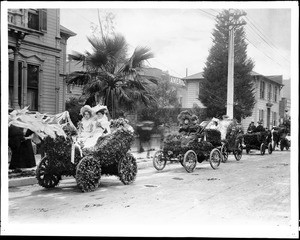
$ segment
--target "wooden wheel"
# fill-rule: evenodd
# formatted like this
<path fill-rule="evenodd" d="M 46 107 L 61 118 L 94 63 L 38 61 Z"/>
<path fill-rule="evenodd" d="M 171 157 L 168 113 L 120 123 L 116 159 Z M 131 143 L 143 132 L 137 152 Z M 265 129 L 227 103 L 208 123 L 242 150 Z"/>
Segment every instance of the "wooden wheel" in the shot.
<path fill-rule="evenodd" d="M 193 172 L 196 167 L 197 161 L 197 157 L 196 153 L 192 150 L 188 150 L 184 155 L 183 161 L 183 165 L 186 171 L 190 173 Z"/>
<path fill-rule="evenodd" d="M 132 154 L 128 153 L 119 161 L 118 166 L 118 172 L 120 180 L 123 184 L 127 185 L 131 183 L 135 180 L 137 173 L 137 165 L 136 160 L 133 156 Z"/>
<path fill-rule="evenodd" d="M 242 157 L 243 147 L 241 143 L 240 142 L 238 143 L 237 144 L 236 148 L 233 153 L 235 157 L 235 158 L 238 162 Z"/>
<path fill-rule="evenodd" d="M 165 158 L 162 150 L 160 150 L 156 152 L 153 157 L 153 164 L 154 168 L 160 171 L 161 170 L 163 170 L 166 165 L 166 158 Z"/>
<path fill-rule="evenodd" d="M 75 178 L 76 178 L 77 185 L 83 192 L 87 192 L 94 191 L 99 186 L 101 175 L 101 168 L 99 163 L 91 156 L 86 156 L 79 162 L 76 168 L 76 174 Z"/>
<path fill-rule="evenodd" d="M 55 171 L 58 170 L 54 167 L 56 166 L 51 166 L 49 158 L 46 155 L 40 162 L 36 170 L 36 177 L 40 186 L 47 188 L 52 188 L 58 185 L 59 182 L 61 178 L 61 175 Z"/>
<path fill-rule="evenodd" d="M 220 164 L 222 158 L 221 153 L 217 148 L 214 148 L 210 153 L 209 162 L 212 168 L 214 169 L 218 168 L 218 167 Z"/>
<path fill-rule="evenodd" d="M 227 162 L 228 158 L 228 150 L 225 144 L 222 144 L 221 149 L 222 157 L 222 161 L 223 163 Z"/>

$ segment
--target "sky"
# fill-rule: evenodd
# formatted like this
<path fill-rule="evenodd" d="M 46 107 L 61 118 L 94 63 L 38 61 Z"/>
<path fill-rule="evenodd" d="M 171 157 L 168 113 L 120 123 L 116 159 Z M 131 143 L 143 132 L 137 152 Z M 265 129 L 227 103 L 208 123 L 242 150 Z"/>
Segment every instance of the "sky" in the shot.
<path fill-rule="evenodd" d="M 140 46 L 144 46 L 149 47 L 154 54 L 154 58 L 147 63 L 149 67 L 155 67 L 169 72 L 172 76 L 179 77 L 183 77 L 197 73 L 202 72 L 212 44 L 212 32 L 215 27 L 215 16 L 224 9 L 228 9 L 226 5 L 222 8 L 210 7 L 198 7 L 194 5 L 190 7 L 177 7 L 173 5 L 166 5 L 157 9 L 157 5 L 148 7 L 130 7 L 126 6 L 118 7 L 106 5 L 103 7 L 86 5 L 85 7 L 75 8 L 70 8 L 70 4 L 62 7 L 60 13 L 61 24 L 77 34 L 75 37 L 69 38 L 68 43 L 67 52 L 77 51 L 82 53 L 85 51 L 91 51 L 91 46 L 87 40 L 87 36 L 93 36 L 93 27 L 99 26 L 98 15 L 99 11 L 101 21 L 104 22 L 104 18 L 108 13 L 112 13 L 114 17 L 113 21 L 114 31 L 123 35 L 129 44 L 129 53 L 132 53 L 135 47 Z M 248 14 L 243 18 L 247 23 L 245 27 L 248 46 L 247 51 L 248 55 L 255 63 L 254 71 L 264 75 L 283 75 L 284 80 L 290 78 L 291 74 L 290 66 L 291 62 L 291 9 L 282 7 L 274 8 L 251 8 L 241 5 L 232 7 L 243 10 Z"/>

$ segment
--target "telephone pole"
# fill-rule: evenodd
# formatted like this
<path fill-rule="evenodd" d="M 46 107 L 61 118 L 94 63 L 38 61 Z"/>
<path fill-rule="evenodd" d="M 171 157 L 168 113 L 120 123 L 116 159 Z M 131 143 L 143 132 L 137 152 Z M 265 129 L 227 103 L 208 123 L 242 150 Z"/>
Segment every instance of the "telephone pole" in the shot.
<path fill-rule="evenodd" d="M 226 116 L 227 114 L 231 120 L 234 116 L 233 111 L 234 113 L 234 31 L 236 27 L 241 26 L 246 24 L 245 20 L 239 21 L 240 16 L 245 16 L 246 14 L 245 12 L 239 11 L 232 12 L 229 10 L 230 13 L 228 26 L 229 28 L 229 34 L 228 55 L 228 67 L 227 88 L 227 99 L 226 112 Z"/>

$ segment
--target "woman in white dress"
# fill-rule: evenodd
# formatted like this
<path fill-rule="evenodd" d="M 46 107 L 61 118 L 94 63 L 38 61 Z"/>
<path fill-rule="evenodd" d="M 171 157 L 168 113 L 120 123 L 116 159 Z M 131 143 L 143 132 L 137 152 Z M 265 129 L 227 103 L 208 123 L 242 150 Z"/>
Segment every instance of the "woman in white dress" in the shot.
<path fill-rule="evenodd" d="M 99 137 L 106 135 L 111 133 L 110 124 L 106 115 L 107 109 L 107 107 L 106 106 L 98 105 L 92 108 L 92 109 L 96 114 L 96 115 L 93 120 L 93 131 L 92 136 L 88 139 L 87 140 L 84 145 L 85 148 L 89 148 L 95 146 Z"/>
<path fill-rule="evenodd" d="M 80 113 L 83 117 L 80 123 L 79 124 L 79 132 L 78 141 L 81 142 L 85 143 L 86 142 L 88 138 L 92 137 L 92 134 L 94 130 L 94 126 L 93 119 L 94 112 L 90 106 L 86 105 L 81 108 Z"/>

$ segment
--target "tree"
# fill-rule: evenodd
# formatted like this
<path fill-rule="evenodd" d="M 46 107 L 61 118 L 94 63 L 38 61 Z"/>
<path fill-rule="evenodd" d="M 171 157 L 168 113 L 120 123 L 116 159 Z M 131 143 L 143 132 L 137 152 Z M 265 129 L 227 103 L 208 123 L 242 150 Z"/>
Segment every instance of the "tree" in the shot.
<path fill-rule="evenodd" d="M 177 89 L 173 86 L 172 85 L 169 80 L 169 76 L 165 74 L 163 75 L 162 76 L 162 81 L 159 82 L 157 86 L 155 86 L 151 92 L 157 101 L 157 107 L 161 108 L 174 107 L 180 107 L 180 106 L 177 95 Z"/>
<path fill-rule="evenodd" d="M 229 28 L 229 26 L 235 24 L 238 20 L 239 11 L 235 10 L 233 14 L 229 10 L 225 10 L 216 17 L 216 24 L 212 34 L 213 36 L 213 45 L 210 49 L 203 75 L 204 75 L 204 81 L 200 84 L 199 99 L 207 108 L 207 113 L 208 117 L 220 117 L 226 113 L 227 85 L 228 63 Z M 255 101 L 253 81 L 250 74 L 254 66 L 254 62 L 249 58 L 247 56 L 247 44 L 245 41 L 245 34 L 244 27 L 240 25 L 235 26 L 234 43 L 234 118 L 240 121 L 242 119 L 251 116 Z"/>
<path fill-rule="evenodd" d="M 76 84 L 84 86 L 83 91 L 84 96 L 91 105 L 101 103 L 107 106 L 113 118 L 116 116 L 116 108 L 121 109 L 130 110 L 134 109 L 137 103 L 142 103 L 147 106 L 156 100 L 150 93 L 147 85 L 151 82 L 157 85 L 157 80 L 153 77 L 146 77 L 140 74 L 144 66 L 144 62 L 153 57 L 149 48 L 145 47 L 137 47 L 131 56 L 127 58 L 128 45 L 123 35 L 113 33 L 107 34 L 103 33 L 101 22 L 99 17 L 99 22 L 102 34 L 87 38 L 92 47 L 92 53 L 87 51 L 83 54 L 78 52 L 69 55 L 71 59 L 82 63 L 86 70 L 74 72 L 69 75 L 68 84 Z"/>

